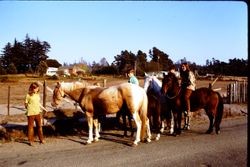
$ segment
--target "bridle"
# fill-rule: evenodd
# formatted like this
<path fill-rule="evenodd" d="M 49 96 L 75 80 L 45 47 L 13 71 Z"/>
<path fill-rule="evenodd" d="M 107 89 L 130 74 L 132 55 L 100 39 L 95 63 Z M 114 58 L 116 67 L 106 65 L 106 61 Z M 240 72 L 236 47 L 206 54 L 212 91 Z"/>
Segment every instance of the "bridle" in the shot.
<path fill-rule="evenodd" d="M 166 96 L 166 97 L 171 100 L 175 98 L 180 94 L 181 90 L 180 88 L 178 92 L 176 95 L 170 97 L 167 93 Z"/>
<path fill-rule="evenodd" d="M 166 91 L 166 97 L 171 100 L 177 98 L 175 97 L 179 96 L 180 92 L 181 92 L 181 88 L 180 87 L 177 93 L 178 94 L 176 94 L 172 96 L 168 95 Z M 169 88 L 168 87 L 168 89 L 169 89 Z"/>

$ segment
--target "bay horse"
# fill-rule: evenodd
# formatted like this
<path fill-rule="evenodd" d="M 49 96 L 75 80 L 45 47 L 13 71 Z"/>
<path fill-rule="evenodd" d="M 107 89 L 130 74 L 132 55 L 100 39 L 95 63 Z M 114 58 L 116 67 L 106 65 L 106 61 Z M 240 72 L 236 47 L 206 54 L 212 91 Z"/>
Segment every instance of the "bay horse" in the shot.
<path fill-rule="evenodd" d="M 164 95 L 161 90 L 162 84 L 162 83 L 157 77 L 153 75 L 149 75 L 146 73 L 145 72 L 144 85 L 143 89 L 147 92 L 148 100 L 148 116 L 151 122 L 151 127 L 154 127 L 156 130 L 157 135 L 156 136 L 156 140 L 159 140 L 160 138 L 160 133 L 162 133 L 164 132 L 165 124 L 164 120 L 166 120 L 168 128 L 169 127 L 170 128 L 169 133 L 172 134 L 174 130 L 173 127 L 174 129 L 173 121 L 172 112 L 167 112 L 166 107 L 166 101 Z M 151 121 L 151 117 L 153 120 Z"/>
<path fill-rule="evenodd" d="M 209 134 L 213 132 L 213 128 L 215 127 L 216 134 L 220 134 L 220 124 L 222 119 L 224 107 L 223 104 L 223 100 L 221 96 L 218 92 L 212 90 L 211 88 L 201 87 L 192 92 L 190 99 L 191 108 L 191 112 L 194 112 L 200 109 L 204 109 L 209 119 L 209 127 L 207 131 L 205 132 Z M 172 110 L 174 114 L 174 128 L 175 134 L 180 134 L 181 132 L 181 126 L 182 114 L 184 111 L 183 92 L 179 84 L 178 78 L 174 75 L 174 74 L 170 73 L 168 75 L 164 75 L 164 77 L 162 80 L 162 90 L 164 93 L 166 97 L 167 102 L 168 110 Z"/>
<path fill-rule="evenodd" d="M 147 141 L 150 142 L 151 134 L 149 125 L 149 121 L 147 117 L 147 113 L 148 99 L 146 93 L 143 88 L 137 85 L 129 83 L 124 83 L 110 87 L 88 86 L 83 88 L 77 89 L 73 89 L 68 87 L 60 86 L 60 91 L 54 91 L 53 97 L 61 96 L 62 97 L 66 94 L 73 100 L 79 103 L 79 105 L 83 111 L 85 111 L 87 118 L 89 133 L 87 144 L 89 144 L 94 141 L 98 141 L 100 136 L 98 126 L 98 119 L 97 119 L 100 115 L 113 114 L 118 112 L 125 105 L 134 119 L 137 127 L 136 137 L 133 143 L 133 146 L 137 146 L 139 142 L 144 139 L 145 129 L 147 136 Z M 53 98 L 53 102 L 58 105 L 62 98 Z M 93 138 L 93 129 L 95 132 L 95 138 Z M 60 92 L 62 93 L 55 93 Z"/>

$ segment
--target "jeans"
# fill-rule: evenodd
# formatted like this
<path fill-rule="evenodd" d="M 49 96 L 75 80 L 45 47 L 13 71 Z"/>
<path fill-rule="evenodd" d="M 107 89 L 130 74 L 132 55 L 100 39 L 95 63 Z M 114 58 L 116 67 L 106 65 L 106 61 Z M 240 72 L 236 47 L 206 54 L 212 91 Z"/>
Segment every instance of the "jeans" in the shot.
<path fill-rule="evenodd" d="M 189 116 L 190 111 L 190 107 L 191 109 L 190 104 L 190 97 L 193 91 L 189 89 L 185 89 L 184 94 L 184 100 L 185 108 L 184 106 L 185 112 L 186 110 Z"/>
<path fill-rule="evenodd" d="M 29 143 L 34 142 L 34 120 L 36 124 L 37 133 L 40 141 L 41 142 L 44 140 L 43 135 L 42 125 L 41 116 L 40 114 L 37 115 L 27 116 L 28 120 L 28 141 L 31 142 Z"/>

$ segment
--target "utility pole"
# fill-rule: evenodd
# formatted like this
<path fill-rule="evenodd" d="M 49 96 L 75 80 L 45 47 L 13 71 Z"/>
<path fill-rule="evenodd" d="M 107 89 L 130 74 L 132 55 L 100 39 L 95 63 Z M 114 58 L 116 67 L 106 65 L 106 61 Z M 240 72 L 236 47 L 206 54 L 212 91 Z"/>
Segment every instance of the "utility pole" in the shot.
<path fill-rule="evenodd" d="M 160 56 L 157 56 L 157 69 L 159 75 L 159 66 Z"/>

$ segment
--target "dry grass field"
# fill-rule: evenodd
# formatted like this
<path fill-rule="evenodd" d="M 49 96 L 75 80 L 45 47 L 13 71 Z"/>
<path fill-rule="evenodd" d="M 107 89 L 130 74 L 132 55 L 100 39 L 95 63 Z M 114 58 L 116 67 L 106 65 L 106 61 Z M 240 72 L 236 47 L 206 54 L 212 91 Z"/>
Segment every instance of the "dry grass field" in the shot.
<path fill-rule="evenodd" d="M 21 105 L 22 105 L 29 86 L 31 82 L 38 81 L 42 83 L 43 85 L 44 80 L 46 80 L 47 86 L 53 89 L 55 84 L 58 80 L 52 80 L 48 78 L 41 78 L 34 76 L 29 76 L 27 77 L 23 75 L 14 75 L 12 76 L 0 77 L 0 104 L 7 104 L 8 102 L 8 90 L 10 87 L 10 104 Z M 124 77 L 102 76 L 94 76 L 96 77 L 91 77 L 80 79 L 92 84 L 99 82 L 98 83 L 102 86 L 103 86 L 104 78 L 106 81 L 106 86 L 110 86 L 125 82 L 127 82 L 128 78 Z M 224 96 L 226 93 L 227 86 L 228 84 L 234 82 L 232 81 L 216 81 L 214 85 L 213 86 L 214 89 L 220 89 L 219 92 Z M 213 83 L 213 80 L 197 80 L 197 87 L 208 87 L 209 83 Z M 61 81 L 69 82 L 79 80 L 78 78 L 69 79 L 63 78 L 62 77 Z M 47 90 L 47 96 L 46 101 L 50 103 L 51 97 L 51 92 Z M 140 86 L 144 87 L 143 86 L 144 82 L 144 78 L 139 78 Z M 41 95 L 42 97 L 43 87 L 41 84 Z"/>

